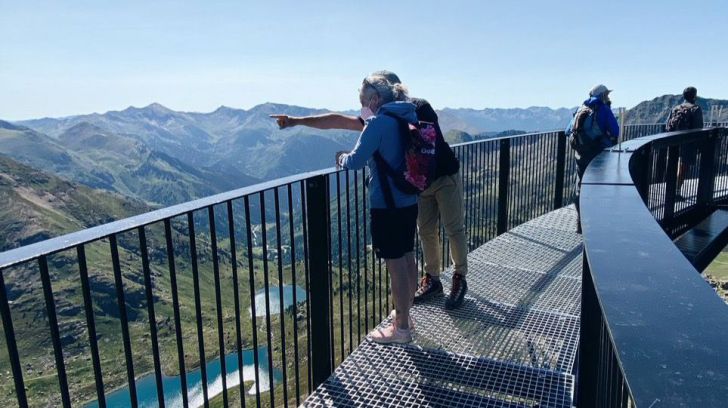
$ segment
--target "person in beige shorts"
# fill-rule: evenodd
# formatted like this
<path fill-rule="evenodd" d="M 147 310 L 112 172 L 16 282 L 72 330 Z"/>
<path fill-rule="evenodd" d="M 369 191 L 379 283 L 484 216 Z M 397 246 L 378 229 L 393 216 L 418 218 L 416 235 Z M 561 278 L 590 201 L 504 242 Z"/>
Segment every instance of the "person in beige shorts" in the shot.
<path fill-rule="evenodd" d="M 442 263 L 440 255 L 440 239 L 438 225 L 438 219 L 442 222 L 445 233 L 449 240 L 450 254 L 454 271 L 451 289 L 445 303 L 446 309 L 455 309 L 462 305 L 467 289 L 467 255 L 468 251 L 464 220 L 463 188 L 459 170 L 459 162 L 451 148 L 445 141 L 438 123 L 438 117 L 431 105 L 424 99 L 410 98 L 409 101 L 415 105 L 418 120 L 434 123 L 437 131 L 437 179 L 419 196 L 417 224 L 419 236 L 422 244 L 425 274 L 417 286 L 412 288 L 415 292 L 414 304 L 443 294 L 443 287 L 440 278 Z M 334 113 L 302 117 L 294 117 L 283 114 L 271 115 L 282 129 L 300 125 L 321 129 L 340 129 L 360 131 L 365 127 L 365 118 Z M 399 77 L 391 71 L 377 71 L 371 75 L 384 76 L 391 84 L 401 84 Z"/>

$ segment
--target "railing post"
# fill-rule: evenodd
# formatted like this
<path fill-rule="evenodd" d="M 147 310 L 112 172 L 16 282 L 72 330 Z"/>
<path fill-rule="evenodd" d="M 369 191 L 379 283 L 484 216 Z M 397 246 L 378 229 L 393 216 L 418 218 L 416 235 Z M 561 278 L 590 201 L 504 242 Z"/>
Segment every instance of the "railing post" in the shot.
<path fill-rule="evenodd" d="M 313 387 L 317 387 L 327 379 L 332 373 L 331 359 L 330 316 L 330 290 L 328 248 L 329 234 L 329 227 L 327 223 L 328 198 L 327 191 L 327 176 L 321 175 L 306 180 L 306 203 L 308 234 L 305 238 L 308 243 L 308 263 L 312 284 L 310 288 L 311 320 L 311 363 Z"/>
<path fill-rule="evenodd" d="M 560 131 L 557 136 L 558 140 L 557 147 L 556 174 L 554 200 L 554 209 L 560 209 L 563 205 L 564 184 L 566 157 L 566 136 L 564 131 Z"/>
<path fill-rule="evenodd" d="M 667 169 L 665 179 L 666 184 L 664 208 L 664 213 L 662 223 L 663 229 L 667 230 L 671 230 L 672 219 L 674 215 L 676 193 L 677 173 L 679 153 L 679 145 L 674 145 L 668 147 Z"/>
<path fill-rule="evenodd" d="M 633 179 L 635 186 L 643 200 L 643 202 L 648 203 L 649 190 L 652 179 L 652 168 L 651 164 L 652 156 L 652 150 L 651 146 L 645 146 L 641 151 L 638 156 L 636 155 L 631 158 L 629 166 L 630 168 L 630 173 L 634 175 Z"/>
<path fill-rule="evenodd" d="M 0 317 L 2 318 L 3 328 L 5 336 L 8 355 L 12 369 L 12 373 L 14 381 L 16 398 L 17 398 L 18 406 L 24 408 L 28 406 L 23 377 L 23 373 L 15 337 L 15 333 L 11 317 L 10 304 L 7 294 L 6 287 L 4 280 L 4 270 L 0 269 Z"/>
<path fill-rule="evenodd" d="M 577 407 L 589 407 L 594 406 L 597 389 L 598 375 L 600 367 L 600 344 L 600 331 L 602 320 L 601 312 L 588 263 L 586 251 L 583 251 L 582 256 L 583 261 L 582 278 L 582 303 L 580 333 L 578 354 L 577 401 Z"/>
<path fill-rule="evenodd" d="M 507 231 L 508 217 L 508 188 L 510 164 L 510 138 L 505 138 L 500 140 L 499 165 L 498 197 L 497 236 Z"/>
<path fill-rule="evenodd" d="M 711 129 L 706 138 L 700 145 L 700 164 L 698 185 L 697 198 L 697 204 L 700 208 L 705 209 L 709 208 L 713 202 L 715 178 L 714 175 L 716 144 L 718 140 L 718 129 Z"/>

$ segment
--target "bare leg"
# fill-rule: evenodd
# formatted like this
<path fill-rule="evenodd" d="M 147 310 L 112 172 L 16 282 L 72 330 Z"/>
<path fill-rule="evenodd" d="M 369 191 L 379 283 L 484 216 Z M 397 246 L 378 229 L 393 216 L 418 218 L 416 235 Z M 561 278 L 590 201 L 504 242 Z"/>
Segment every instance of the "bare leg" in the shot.
<path fill-rule="evenodd" d="M 386 259 L 385 262 L 390 274 L 393 301 L 396 313 L 396 326 L 401 329 L 409 329 L 409 311 L 414 293 L 410 281 L 410 274 L 407 255 L 394 259 Z"/>
<path fill-rule="evenodd" d="M 407 262 L 408 274 L 409 282 L 411 290 L 411 295 L 410 308 L 414 299 L 414 295 L 418 288 L 418 274 L 416 262 L 415 257 L 413 252 L 407 252 L 404 256 Z"/>

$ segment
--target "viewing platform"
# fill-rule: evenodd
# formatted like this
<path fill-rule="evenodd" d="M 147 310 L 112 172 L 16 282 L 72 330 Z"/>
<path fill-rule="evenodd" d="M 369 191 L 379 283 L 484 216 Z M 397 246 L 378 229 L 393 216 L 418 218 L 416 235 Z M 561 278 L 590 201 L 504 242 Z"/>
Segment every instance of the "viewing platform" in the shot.
<path fill-rule="evenodd" d="M 485 244 L 469 254 L 468 293 L 462 308 L 446 311 L 443 298 L 415 305 L 411 312 L 416 329 L 414 342 L 408 345 L 381 345 L 365 340 L 303 404 L 308 407 L 378 407 L 389 406 L 412 407 L 572 407 L 575 381 L 573 372 L 579 341 L 582 259 L 581 236 L 575 233 L 576 213 L 572 206 L 547 214 L 521 225 Z M 448 270 L 441 276 L 447 290 L 452 271 Z"/>
<path fill-rule="evenodd" d="M 576 167 L 564 133 L 557 131 L 484 139 L 452 146 L 460 162 L 469 255 L 468 292 L 461 308 L 446 311 L 442 297 L 413 306 L 414 342 L 406 345 L 378 345 L 365 338 L 370 329 L 387 322 L 391 308 L 389 274 L 372 250 L 366 172 L 327 168 L 226 192 L 75 232 L 0 253 L 0 401 L 9 406 L 159 407 L 388 406 L 551 408 L 561 407 L 724 408 L 728 391 L 728 307 L 699 273 L 728 239 L 728 128 L 718 127 L 667 133 L 660 124 L 626 126 L 623 143 L 601 153 L 588 167 L 581 189 L 582 236 L 577 234 L 574 206 Z M 680 189 L 676 181 L 679 157 L 690 151 L 696 157 Z M 450 285 L 447 238 L 441 245 L 446 293 Z"/>

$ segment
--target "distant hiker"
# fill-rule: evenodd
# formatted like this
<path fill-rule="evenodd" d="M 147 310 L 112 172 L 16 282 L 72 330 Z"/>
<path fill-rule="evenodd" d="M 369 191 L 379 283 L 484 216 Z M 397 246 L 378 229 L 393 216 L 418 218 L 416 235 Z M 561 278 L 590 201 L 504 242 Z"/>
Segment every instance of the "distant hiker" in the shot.
<path fill-rule="evenodd" d="M 666 131 L 674 131 L 694 129 L 702 129 L 704 125 L 702 109 L 696 104 L 697 94 L 697 88 L 690 86 L 683 91 L 683 95 L 685 102 L 673 108 L 668 118 L 666 126 Z M 685 200 L 681 193 L 681 189 L 685 180 L 685 176 L 689 167 L 695 164 L 697 153 L 697 147 L 693 144 L 689 144 L 680 146 L 677 177 L 676 198 L 680 200 Z"/>
<path fill-rule="evenodd" d="M 577 212 L 577 233 L 581 233 L 579 197 L 582 179 L 588 165 L 603 149 L 616 145 L 619 135 L 619 125 L 610 107 L 611 103 L 609 96 L 610 90 L 605 86 L 600 84 L 592 88 L 589 93 L 589 97 L 575 113 L 565 132 L 569 138 L 569 142 L 574 151 L 577 167 L 577 180 L 575 204 Z"/>
<path fill-rule="evenodd" d="M 436 113 L 427 100 L 416 98 L 408 98 L 416 107 L 417 120 L 434 123 L 437 134 L 436 146 L 437 154 L 437 165 L 436 174 L 438 178 L 420 195 L 418 203 L 419 209 L 417 222 L 419 235 L 422 242 L 425 274 L 416 289 L 414 301 L 418 302 L 443 294 L 443 288 L 439 278 L 441 269 L 438 217 L 442 223 L 450 244 L 450 254 L 454 268 L 453 283 L 445 305 L 449 309 L 461 307 L 467 290 L 467 283 L 465 277 L 467 273 L 467 255 L 468 251 L 464 220 L 463 189 L 459 171 L 459 162 L 453 151 L 444 139 Z M 304 117 L 292 117 L 285 115 L 273 115 L 281 129 L 298 125 L 302 125 L 322 129 L 338 129 L 361 130 L 365 127 L 365 113 L 360 116 L 350 116 L 334 113 Z M 383 76 L 392 84 L 401 84 L 400 78 L 393 72 L 383 70 L 375 72 L 372 76 Z"/>

